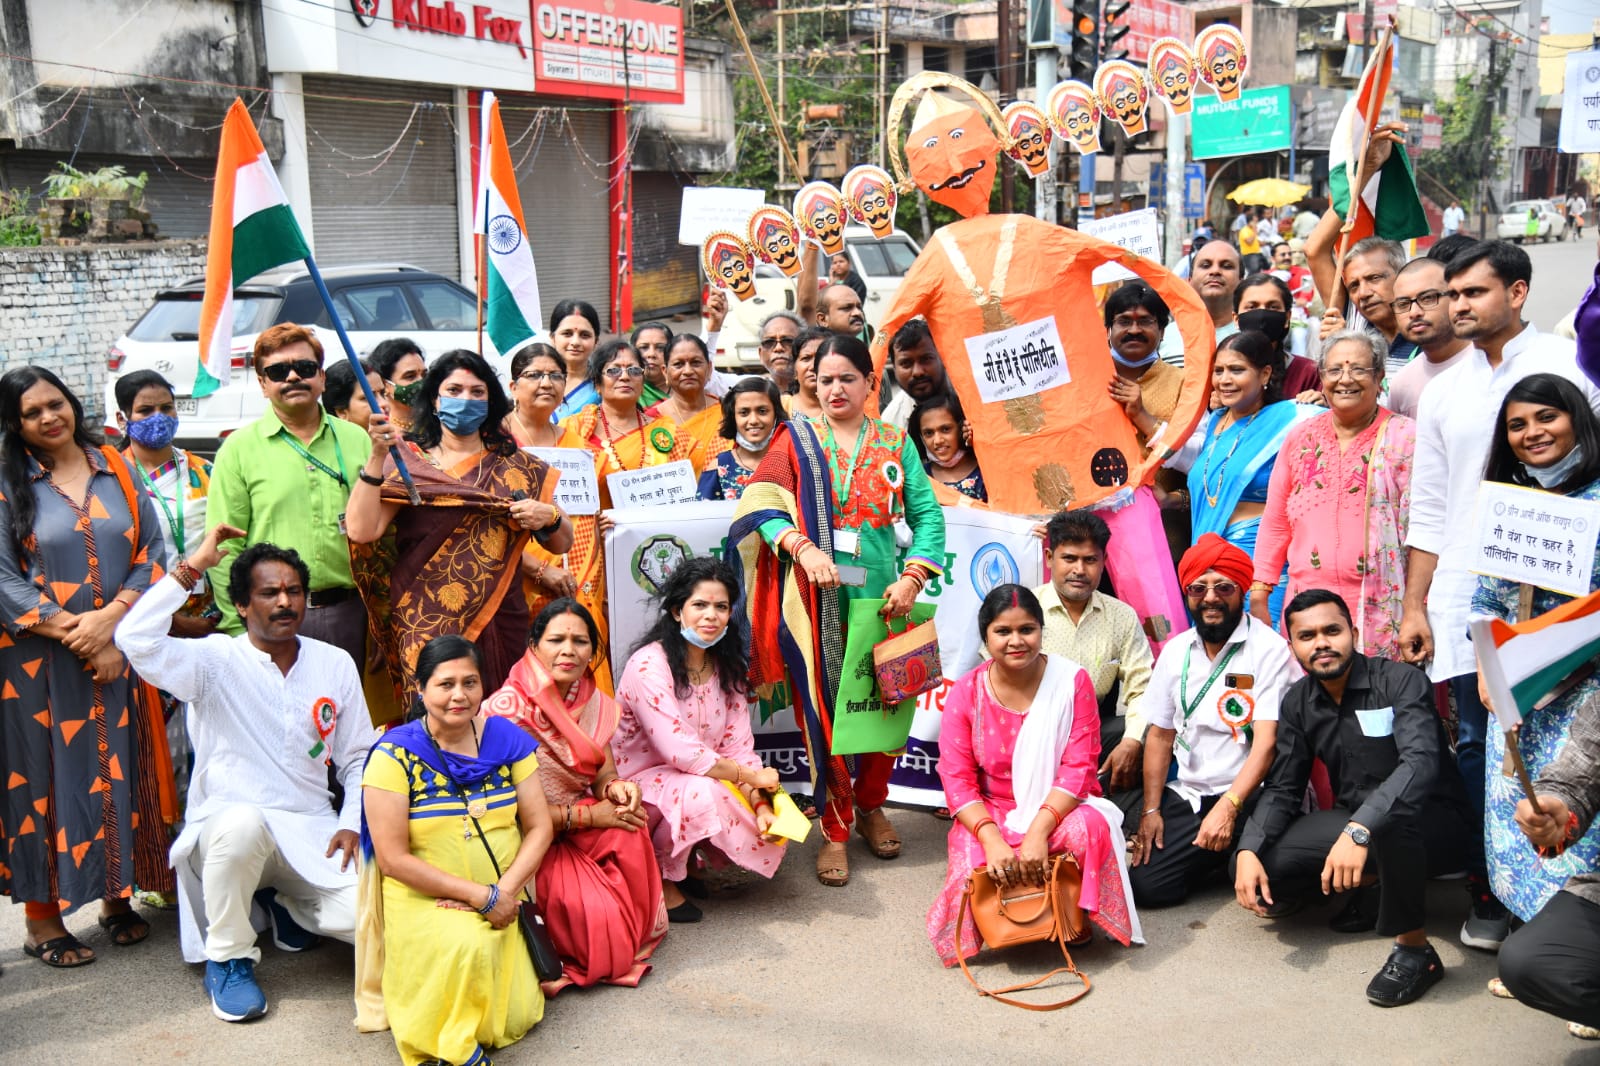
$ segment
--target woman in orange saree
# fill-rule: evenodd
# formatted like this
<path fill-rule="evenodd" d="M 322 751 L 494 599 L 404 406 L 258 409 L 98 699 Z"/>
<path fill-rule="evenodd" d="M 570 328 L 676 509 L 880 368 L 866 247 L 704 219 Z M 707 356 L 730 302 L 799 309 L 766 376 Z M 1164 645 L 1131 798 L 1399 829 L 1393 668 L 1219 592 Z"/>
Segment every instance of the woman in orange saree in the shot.
<path fill-rule="evenodd" d="M 732 444 L 721 436 L 722 413 L 719 401 L 705 391 L 713 370 L 712 362 L 705 342 L 698 336 L 686 333 L 673 337 L 668 346 L 665 371 L 669 395 L 644 413 L 647 418 L 667 417 L 683 434 L 697 441 L 706 456 L 714 456 Z"/>
<path fill-rule="evenodd" d="M 587 448 L 595 458 L 602 508 L 613 507 L 608 475 L 688 459 L 697 478 L 705 462 L 705 453 L 699 442 L 679 429 L 669 417 L 651 418 L 640 406 L 645 370 L 639 355 L 626 340 L 614 339 L 599 346 L 590 362 L 590 377 L 602 399 L 564 420 L 561 447 Z M 607 695 L 613 692 L 605 607 L 603 539 L 610 521 L 601 516 L 573 517 L 574 546 L 567 554 L 567 569 L 577 584 L 573 596 L 589 610 L 600 629 L 600 650 L 608 652 L 593 670 L 596 682 Z"/>
<path fill-rule="evenodd" d="M 413 504 L 387 450 L 401 439 L 387 418 L 375 414 L 369 424 L 374 450 L 352 491 L 345 519 L 355 580 L 369 611 L 370 627 L 399 690 L 412 675 L 420 648 L 436 635 L 459 634 L 480 644 L 485 688 L 498 688 L 524 651 L 528 609 L 517 585 L 519 559 L 530 534 L 553 552 L 568 548 L 573 534 L 568 520 L 551 501 L 556 481 L 546 464 L 518 450 L 501 428 L 510 406 L 489 365 L 474 352 L 459 350 L 447 353 L 430 367 L 414 410 L 415 419 L 405 441 L 406 459 L 422 504 Z"/>
<path fill-rule="evenodd" d="M 560 598 L 547 605 L 531 624 L 526 655 L 513 667 L 505 685 L 485 702 L 487 712 L 509 718 L 540 742 L 539 775 L 557 834 L 536 875 L 536 893 L 554 946 L 563 963 L 563 976 L 542 986 L 546 997 L 572 985 L 614 984 L 634 988 L 650 969 L 649 959 L 668 928 L 662 885 L 638 784 L 619 778 L 609 742 L 620 720 L 620 707 L 596 686 L 589 670 L 598 649 L 599 631 L 593 616 L 572 598 Z"/>

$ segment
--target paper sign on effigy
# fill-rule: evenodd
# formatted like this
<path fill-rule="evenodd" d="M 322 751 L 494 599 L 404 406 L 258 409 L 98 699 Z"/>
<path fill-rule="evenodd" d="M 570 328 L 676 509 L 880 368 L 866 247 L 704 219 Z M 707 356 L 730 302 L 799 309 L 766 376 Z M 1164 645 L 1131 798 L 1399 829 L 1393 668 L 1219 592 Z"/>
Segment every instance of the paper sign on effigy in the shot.
<path fill-rule="evenodd" d="M 1465 567 L 1472 572 L 1532 585 L 1570 596 L 1586 596 L 1591 590 L 1591 574 L 1600 526 L 1600 501 L 1589 501 L 1498 482 L 1483 482 L 1477 501 L 1475 549 Z"/>
<path fill-rule="evenodd" d="M 695 500 L 697 496 L 697 483 L 691 462 L 687 459 L 639 469 L 619 471 L 607 475 L 607 480 L 614 506 L 618 508 L 649 507 Z"/>
<path fill-rule="evenodd" d="M 521 449 L 544 462 L 559 474 L 559 481 L 552 501 L 568 515 L 589 516 L 598 513 L 600 506 L 599 488 L 592 454 L 584 448 L 568 448 L 525 447 Z"/>
<path fill-rule="evenodd" d="M 1000 402 L 1023 396 L 1033 395 L 1070 382 L 1071 378 L 1055 317 L 1051 315 L 1002 330 L 968 338 L 965 343 L 974 379 L 984 403 Z"/>

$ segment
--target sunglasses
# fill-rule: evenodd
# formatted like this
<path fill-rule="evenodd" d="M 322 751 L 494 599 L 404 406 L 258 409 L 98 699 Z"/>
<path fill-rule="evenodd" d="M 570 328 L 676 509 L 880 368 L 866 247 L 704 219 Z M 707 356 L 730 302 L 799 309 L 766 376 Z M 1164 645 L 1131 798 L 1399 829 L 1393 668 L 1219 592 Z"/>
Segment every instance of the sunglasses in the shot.
<path fill-rule="evenodd" d="M 310 380 L 319 374 L 322 369 L 320 363 L 312 359 L 299 359 L 263 366 L 260 372 L 262 376 L 275 383 L 285 382 L 292 371 L 300 380 Z"/>
<path fill-rule="evenodd" d="M 606 379 L 617 380 L 626 375 L 635 378 L 643 378 L 645 368 L 635 365 L 622 366 L 612 365 L 605 368 L 603 372 Z"/>
<path fill-rule="evenodd" d="M 1219 598 L 1228 599 L 1240 590 L 1240 586 L 1232 582 L 1225 581 L 1212 584 L 1196 583 L 1188 585 L 1184 590 L 1187 596 L 1196 600 L 1204 600 L 1209 593 L 1215 593 Z"/>
<path fill-rule="evenodd" d="M 779 348 L 793 348 L 794 338 L 790 337 L 770 337 L 759 340 L 759 347 L 763 350 L 769 351 Z"/>

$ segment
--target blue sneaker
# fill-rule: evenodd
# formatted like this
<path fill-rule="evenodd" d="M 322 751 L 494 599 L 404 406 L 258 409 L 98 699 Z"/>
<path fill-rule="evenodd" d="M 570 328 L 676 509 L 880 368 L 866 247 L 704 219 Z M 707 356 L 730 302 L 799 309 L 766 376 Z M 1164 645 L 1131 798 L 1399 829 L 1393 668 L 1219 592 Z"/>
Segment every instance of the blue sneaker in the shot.
<path fill-rule="evenodd" d="M 268 1009 L 267 1001 L 253 974 L 254 964 L 252 960 L 240 958 L 220 963 L 208 960 L 205 969 L 205 987 L 211 999 L 214 1015 L 225 1021 L 236 1022 L 249 1020 L 264 1015 Z"/>
<path fill-rule="evenodd" d="M 301 952 L 321 944 L 321 938 L 305 929 L 294 920 L 287 909 L 277 902 L 275 889 L 267 888 L 255 892 L 254 900 L 263 907 L 270 919 L 273 944 L 280 950 L 287 952 Z"/>

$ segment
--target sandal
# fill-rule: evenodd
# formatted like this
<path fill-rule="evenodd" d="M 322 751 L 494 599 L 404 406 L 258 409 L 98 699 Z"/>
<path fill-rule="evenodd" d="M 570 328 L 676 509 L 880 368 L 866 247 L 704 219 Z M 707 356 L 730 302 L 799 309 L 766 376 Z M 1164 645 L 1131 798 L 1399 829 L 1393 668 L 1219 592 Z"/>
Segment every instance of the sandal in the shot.
<path fill-rule="evenodd" d="M 25 943 L 22 948 L 26 956 L 38 959 L 48 966 L 55 968 L 74 968 L 96 962 L 97 955 L 85 954 L 93 950 L 69 933 L 31 946 Z M 76 961 L 69 962 L 63 961 L 63 955 L 68 951 L 77 953 Z"/>
<path fill-rule="evenodd" d="M 148 922 L 133 910 L 129 910 L 98 918 L 98 925 L 109 932 L 115 945 L 121 947 L 133 946 L 147 939 L 151 928 Z"/>
<path fill-rule="evenodd" d="M 902 844 L 892 824 L 880 807 L 870 812 L 859 811 L 856 826 L 857 832 L 865 839 L 873 853 L 881 859 L 891 859 L 900 855 Z"/>
<path fill-rule="evenodd" d="M 1487 983 L 1487 990 L 1489 994 L 1495 997 L 1510 1000 L 1514 1000 L 1515 996 L 1504 984 L 1498 976 L 1490 979 Z"/>
<path fill-rule="evenodd" d="M 818 853 L 816 861 L 816 869 L 818 880 L 823 884 L 830 887 L 842 887 L 847 884 L 849 877 L 848 856 L 845 841 L 826 841 Z"/>
<path fill-rule="evenodd" d="M 804 793 L 792 792 L 790 796 L 800 813 L 809 820 L 817 818 L 817 810 L 815 802 L 812 796 Z"/>

